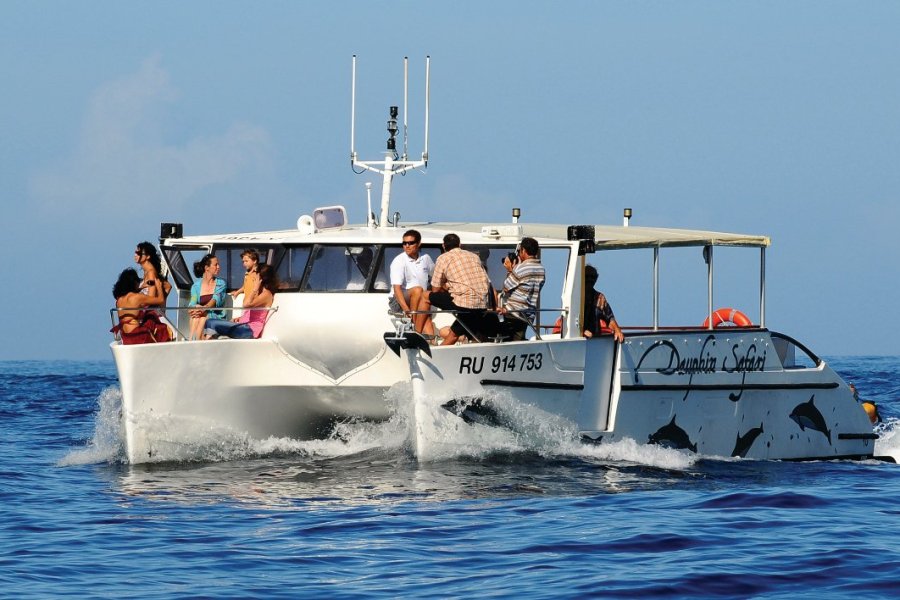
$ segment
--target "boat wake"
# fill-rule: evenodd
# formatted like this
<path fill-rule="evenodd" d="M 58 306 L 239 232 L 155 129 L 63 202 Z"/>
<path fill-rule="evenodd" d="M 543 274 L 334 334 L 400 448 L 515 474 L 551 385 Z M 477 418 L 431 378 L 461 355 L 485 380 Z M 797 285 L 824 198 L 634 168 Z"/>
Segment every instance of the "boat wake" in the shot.
<path fill-rule="evenodd" d="M 499 393 L 488 400 L 500 423 L 471 423 L 436 404 L 430 404 L 423 415 L 422 406 L 416 407 L 409 384 L 403 383 L 390 388 L 386 398 L 393 408 L 393 416 L 384 422 L 348 421 L 336 423 L 328 438 L 303 440 L 286 437 L 255 439 L 242 432 L 163 417 L 142 416 L 139 425 L 152 433 L 157 444 L 152 462 L 220 462 L 266 457 L 295 456 L 330 459 L 374 452 L 404 453 L 424 463 L 522 454 L 550 459 L 575 458 L 588 461 L 621 462 L 677 470 L 688 469 L 699 459 L 684 451 L 643 444 L 628 439 L 599 445 L 584 444 L 579 439 L 575 424 L 531 406 L 516 403 Z M 58 462 L 60 466 L 102 463 L 127 463 L 121 416 L 121 393 L 118 387 L 109 387 L 99 394 L 92 437 L 85 447 L 73 449 Z M 900 448 L 900 437 L 894 443 Z"/>
<path fill-rule="evenodd" d="M 887 456 L 891 456 L 900 465 L 900 419 L 896 418 L 888 418 L 885 422 L 876 425 L 875 432 L 879 435 L 879 439 L 875 443 L 875 455 L 880 457 Z"/>

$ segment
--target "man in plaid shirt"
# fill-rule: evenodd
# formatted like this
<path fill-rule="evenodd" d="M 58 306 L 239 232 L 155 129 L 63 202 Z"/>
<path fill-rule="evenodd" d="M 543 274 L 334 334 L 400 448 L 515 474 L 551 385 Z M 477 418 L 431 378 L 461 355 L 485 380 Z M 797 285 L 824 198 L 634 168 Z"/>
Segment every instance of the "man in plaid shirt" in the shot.
<path fill-rule="evenodd" d="M 450 331 L 443 341 L 441 345 L 454 345 L 461 335 L 474 336 L 477 341 L 482 341 L 488 315 L 485 314 L 489 287 L 488 276 L 477 254 L 460 249 L 460 237 L 452 232 L 443 237 L 444 252 L 436 259 L 431 284 L 432 290 L 427 297 L 431 305 L 440 309 L 456 311 L 457 319 L 450 327 Z"/>

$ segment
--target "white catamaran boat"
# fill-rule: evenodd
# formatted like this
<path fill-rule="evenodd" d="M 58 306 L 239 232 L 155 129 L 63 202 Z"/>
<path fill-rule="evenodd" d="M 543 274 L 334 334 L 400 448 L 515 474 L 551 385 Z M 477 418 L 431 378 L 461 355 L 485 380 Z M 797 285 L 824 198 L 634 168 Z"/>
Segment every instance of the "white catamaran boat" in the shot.
<path fill-rule="evenodd" d="M 503 407 L 521 405 L 565 424 L 586 443 L 605 443 L 626 438 L 712 456 L 760 459 L 873 458 L 876 436 L 867 415 L 846 384 L 829 366 L 801 343 L 765 327 L 765 236 L 628 226 L 629 210 L 622 226 L 519 223 L 517 208 L 512 223 L 403 223 L 397 213 L 389 217 L 392 176 L 427 166 L 429 63 L 426 58 L 425 150 L 419 160 L 409 160 L 405 140 L 400 154 L 396 149 L 398 108 L 390 108 L 388 151 L 382 161 L 360 162 L 353 146 L 355 118 L 351 120 L 351 161 L 354 167 L 377 172 L 384 178 L 379 219 L 368 206 L 364 222 L 350 226 L 343 206 L 323 207 L 298 220 L 297 227 L 281 231 L 184 237 L 181 225 L 163 224 L 159 248 L 177 291 L 178 305 L 164 311 L 177 332 L 175 342 L 137 345 L 111 344 L 121 385 L 126 454 L 131 463 L 178 459 L 180 447 L 189 447 L 197 437 L 227 431 L 261 440 L 271 436 L 311 439 L 327 436 L 336 422 L 348 419 L 385 420 L 396 408 L 385 398 L 392 387 L 410 390 L 416 422 L 414 450 L 420 459 L 428 459 L 428 434 L 441 420 L 483 418 L 504 424 Z M 408 319 L 388 313 L 389 265 L 401 249 L 402 232 L 412 227 L 422 233 L 422 252 L 438 257 L 445 233 L 459 234 L 464 249 L 479 253 L 494 287 L 500 290 L 506 273 L 501 261 L 525 235 L 537 239 L 548 278 L 527 340 L 433 346 L 413 330 Z M 260 338 L 186 341 L 187 304 L 193 279 L 188 265 L 209 252 L 218 258 L 230 290 L 240 288 L 243 280 L 240 253 L 253 247 L 277 272 L 281 287 Z M 653 251 L 653 323 L 642 327 L 627 327 L 623 344 L 610 336 L 582 337 L 585 257 L 597 251 Z M 665 327 L 659 323 L 659 253 L 669 247 L 703 247 L 708 281 L 705 326 Z M 759 254 L 759 323 L 753 324 L 737 311 L 713 309 L 713 249 L 723 246 L 748 248 Z M 434 317 L 438 327 L 454 320 L 448 312 Z M 406 89 L 404 85 L 403 134 L 406 141 Z M 723 319 L 743 326 L 717 327 Z M 353 70 L 355 115 L 355 56 Z"/>

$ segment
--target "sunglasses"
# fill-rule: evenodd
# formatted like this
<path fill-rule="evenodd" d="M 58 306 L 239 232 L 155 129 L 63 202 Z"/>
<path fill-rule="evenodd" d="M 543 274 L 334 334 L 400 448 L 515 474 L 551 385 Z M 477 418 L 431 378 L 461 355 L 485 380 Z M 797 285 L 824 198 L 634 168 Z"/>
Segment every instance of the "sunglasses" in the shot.
<path fill-rule="evenodd" d="M 411 246 L 419 244 L 417 243 L 419 242 L 411 241 L 404 241 L 406 240 L 402 241 L 402 246 Z"/>

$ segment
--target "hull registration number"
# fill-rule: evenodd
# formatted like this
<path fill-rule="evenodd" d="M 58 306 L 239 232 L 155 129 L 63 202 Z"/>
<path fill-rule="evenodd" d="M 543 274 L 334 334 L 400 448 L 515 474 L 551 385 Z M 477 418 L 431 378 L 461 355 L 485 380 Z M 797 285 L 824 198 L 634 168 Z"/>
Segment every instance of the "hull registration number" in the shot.
<path fill-rule="evenodd" d="M 532 371 L 536 371 L 542 368 L 543 353 L 532 353 L 513 354 L 501 356 L 494 356 L 486 365 L 486 357 L 470 356 L 460 357 L 459 368 L 459 374 L 480 374 L 486 369 L 491 373 L 498 373 Z"/>

